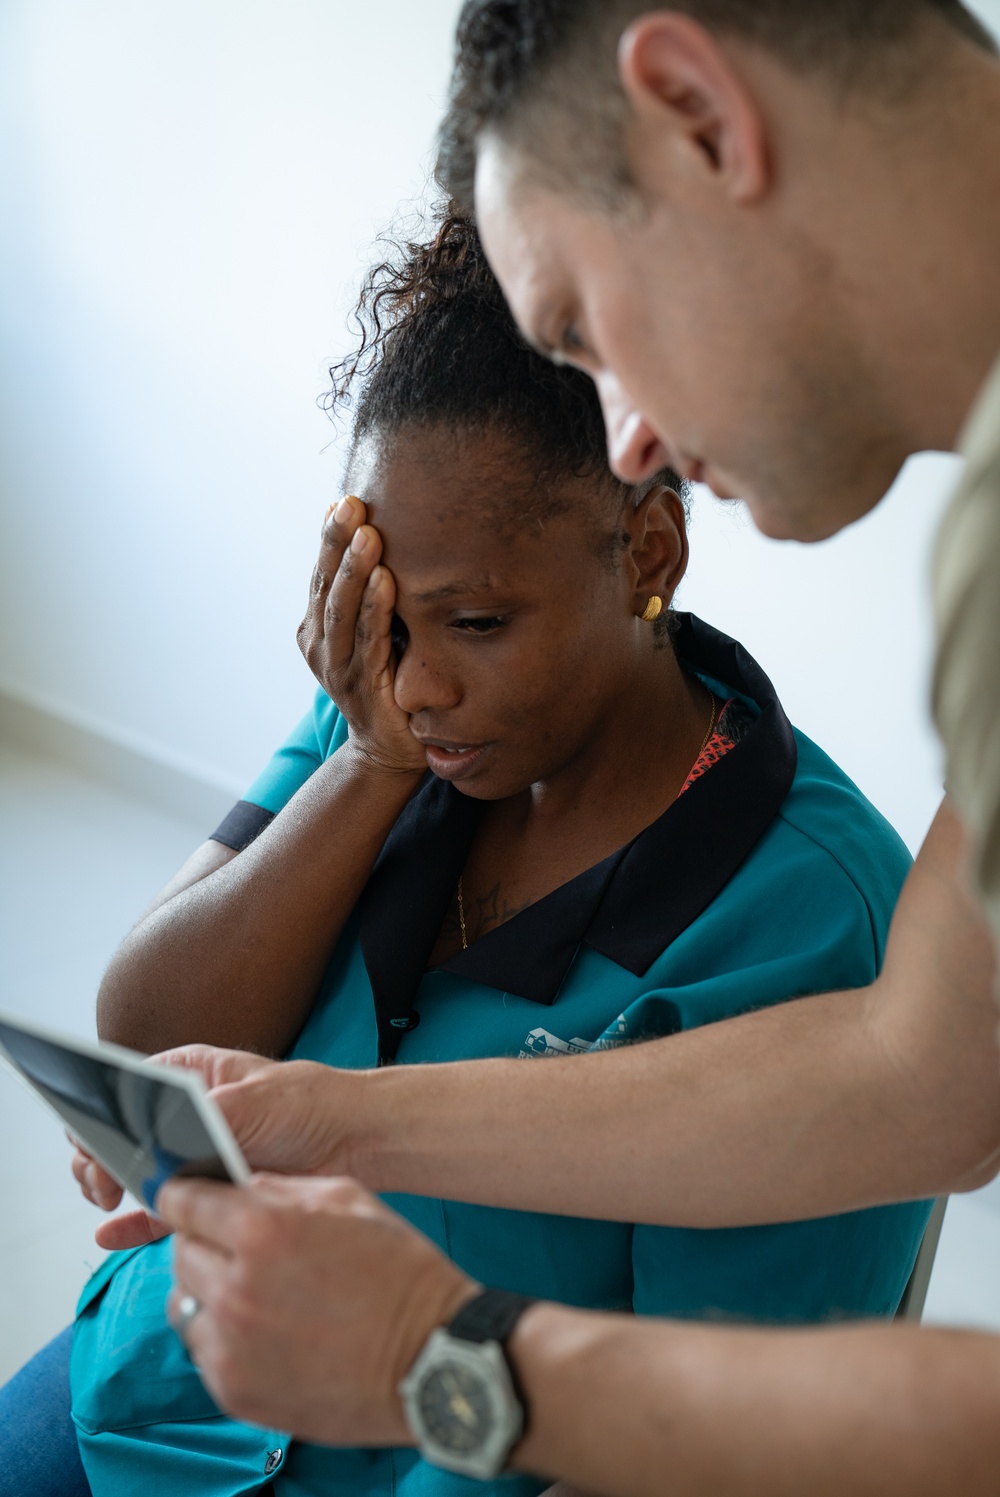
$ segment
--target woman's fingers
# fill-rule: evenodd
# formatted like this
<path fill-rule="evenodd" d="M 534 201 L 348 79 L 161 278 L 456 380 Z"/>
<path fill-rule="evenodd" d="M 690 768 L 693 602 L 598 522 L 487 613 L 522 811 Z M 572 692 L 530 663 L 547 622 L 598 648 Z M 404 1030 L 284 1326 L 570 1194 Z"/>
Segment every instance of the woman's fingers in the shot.
<path fill-rule="evenodd" d="M 347 669 L 354 660 L 358 638 L 359 619 L 369 580 L 379 561 L 382 549 L 381 538 L 373 526 L 362 524 L 355 530 L 350 543 L 344 552 L 336 575 L 327 593 L 324 612 L 323 631 L 329 665 L 335 673 Z"/>
<path fill-rule="evenodd" d="M 354 658 L 359 611 L 368 581 L 381 556 L 382 542 L 378 532 L 366 522 L 366 506 L 355 496 L 347 496 L 336 508 L 330 507 L 322 529 L 320 554 L 311 581 L 309 606 L 298 632 L 299 645 L 309 665 L 328 691 L 336 690 L 338 676 L 350 667 Z"/>
<path fill-rule="evenodd" d="M 381 561 L 383 546 L 381 535 L 367 520 L 367 510 L 360 500 L 351 495 L 329 514 L 324 526 L 324 545 L 314 579 L 310 608 L 299 631 L 299 646 L 318 681 L 348 721 L 353 746 L 378 765 L 408 773 L 426 768 L 426 755 L 409 732 L 409 718 L 395 700 L 391 629 L 396 600 L 396 582 Z M 330 560 L 340 555 L 334 576 L 330 576 Z"/>
<path fill-rule="evenodd" d="M 307 610 L 298 631 L 299 646 L 312 667 L 317 653 L 322 649 L 326 603 L 331 588 L 355 533 L 365 519 L 365 506 L 356 496 L 347 496 L 336 506 L 330 506 L 323 522 L 319 554 L 311 577 Z"/>
<path fill-rule="evenodd" d="M 86 1198 L 93 1204 L 107 1211 L 115 1209 L 122 1199 L 123 1190 L 116 1180 L 87 1153 L 76 1145 L 71 1167 L 73 1174 Z"/>
<path fill-rule="evenodd" d="M 364 519 L 364 505 L 353 496 L 348 496 L 337 506 L 330 506 L 323 522 L 320 549 L 310 586 L 310 611 L 318 604 L 321 609 L 328 590 L 339 568 L 344 552 L 349 546 L 354 533 Z"/>
<path fill-rule="evenodd" d="M 384 761 L 397 769 L 425 771 L 426 767 L 426 752 L 411 732 L 409 716 L 400 706 L 395 697 L 396 665 L 393 654 L 392 624 L 397 601 L 396 582 L 389 569 L 380 563 L 373 571 L 363 595 L 356 633 L 355 674 L 366 682 L 371 706 L 371 722 L 378 725 L 381 754 Z"/>
<path fill-rule="evenodd" d="M 86 1166 L 85 1176 L 88 1196 L 91 1201 L 105 1211 L 114 1210 L 121 1202 L 124 1192 L 116 1180 L 96 1161 L 92 1161 Z"/>
<path fill-rule="evenodd" d="M 379 565 L 371 573 L 361 598 L 356 631 L 357 650 L 366 675 L 379 687 L 384 686 L 391 690 L 392 674 L 389 670 L 392 650 L 391 627 L 396 595 L 394 579 L 386 567 Z"/>

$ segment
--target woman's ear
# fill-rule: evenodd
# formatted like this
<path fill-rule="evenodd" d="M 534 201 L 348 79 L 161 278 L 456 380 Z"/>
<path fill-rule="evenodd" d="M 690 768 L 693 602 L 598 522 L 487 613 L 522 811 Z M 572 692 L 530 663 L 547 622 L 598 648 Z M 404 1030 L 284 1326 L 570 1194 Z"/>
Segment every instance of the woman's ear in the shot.
<path fill-rule="evenodd" d="M 631 505 L 624 525 L 631 539 L 629 559 L 637 613 L 641 614 L 652 597 L 660 597 L 665 608 L 669 606 L 686 570 L 689 553 L 685 507 L 678 493 L 665 485 L 655 485 L 633 509 Z"/>

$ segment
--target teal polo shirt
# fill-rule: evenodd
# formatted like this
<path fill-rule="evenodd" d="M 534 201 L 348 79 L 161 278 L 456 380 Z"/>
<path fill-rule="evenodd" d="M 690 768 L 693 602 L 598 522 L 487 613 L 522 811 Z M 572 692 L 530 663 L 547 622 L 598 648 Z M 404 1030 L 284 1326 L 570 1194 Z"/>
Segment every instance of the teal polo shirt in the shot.
<path fill-rule="evenodd" d="M 865 986 L 875 977 L 909 858 L 892 829 L 821 750 L 790 727 L 769 680 L 741 646 L 683 614 L 675 643 L 680 659 L 718 695 L 746 703 L 748 727 L 732 749 L 633 842 L 432 970 L 427 965 L 484 807 L 429 774 L 397 821 L 338 945 L 293 1055 L 351 1068 L 512 1055 L 536 1066 L 551 1057 L 636 1043 L 807 994 Z M 929 1203 L 897 1205 L 821 1220 L 736 1230 L 688 1230 L 509 1211 L 397 1194 L 390 1203 L 481 1282 L 574 1305 L 690 1319 L 796 1323 L 893 1314 L 908 1280 L 929 1211 Z M 172 1268 L 168 1241 L 108 1259 L 83 1292 L 75 1334 L 70 1380 L 82 1455 L 95 1497 L 118 1497 L 146 1483 L 155 1493 L 232 1497 L 273 1486 L 279 1497 L 318 1497 L 319 1493 L 444 1497 L 483 1491 L 483 1485 L 434 1469 L 411 1450 L 333 1450 L 292 1441 L 282 1432 L 244 1426 L 219 1414 L 163 1314 Z M 321 692 L 312 709 L 215 836 L 239 849 L 268 823 L 347 737 L 346 723 Z M 532 1497 L 548 1484 L 518 1475 L 486 1485 L 518 1497 Z M 642 1140 L 651 1172 L 656 1169 L 657 1139 Z"/>

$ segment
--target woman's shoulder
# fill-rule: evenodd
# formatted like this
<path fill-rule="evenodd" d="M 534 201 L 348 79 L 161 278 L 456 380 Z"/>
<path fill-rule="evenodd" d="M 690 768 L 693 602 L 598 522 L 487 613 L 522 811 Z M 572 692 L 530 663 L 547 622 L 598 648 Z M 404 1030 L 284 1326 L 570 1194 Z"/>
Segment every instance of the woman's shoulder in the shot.
<path fill-rule="evenodd" d="M 799 836 L 810 840 L 819 854 L 833 860 L 866 898 L 890 887 L 897 897 L 913 861 L 910 854 L 897 832 L 854 782 L 818 745 L 796 728 L 797 766 L 791 790 L 780 808 L 778 819 Z"/>
<path fill-rule="evenodd" d="M 243 801 L 266 811 L 272 815 L 277 814 L 304 783 L 348 738 L 348 725 L 340 711 L 324 691 L 320 688 L 315 695 L 312 706 L 272 756 L 244 794 Z"/>

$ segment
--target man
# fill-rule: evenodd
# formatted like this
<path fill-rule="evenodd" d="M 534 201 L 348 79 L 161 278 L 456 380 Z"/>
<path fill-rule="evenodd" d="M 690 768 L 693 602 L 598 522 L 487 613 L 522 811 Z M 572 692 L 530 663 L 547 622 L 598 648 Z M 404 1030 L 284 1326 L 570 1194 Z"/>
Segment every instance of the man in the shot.
<path fill-rule="evenodd" d="M 489 0 L 466 7 L 442 166 L 449 188 L 475 200 L 485 245 L 527 336 L 592 372 L 604 400 L 613 464 L 632 483 L 668 461 L 722 493 L 741 494 L 767 533 L 814 540 L 871 509 L 911 450 L 956 444 L 965 420 L 969 472 L 944 529 L 935 578 L 940 650 L 934 698 L 953 792 L 971 837 L 977 897 L 1000 933 L 1000 599 L 1000 373 L 989 374 L 1000 347 L 1000 70 L 959 5 L 912 0 L 694 0 L 651 15 L 629 0 Z M 579 1156 L 593 1139 L 600 1180 L 549 1186 L 549 1208 L 637 1215 L 630 1192 L 642 1192 L 653 1219 L 712 1225 L 736 1221 L 750 1196 L 771 1216 L 807 1215 L 969 1183 L 992 1174 L 1000 1090 L 990 1008 L 994 953 L 964 878 L 963 832 L 949 806 L 936 821 L 899 908 L 883 978 L 864 993 L 812 1000 L 629 1052 L 563 1062 L 543 1088 Z M 863 1328 L 789 1334 L 635 1323 L 540 1305 L 521 1310 L 502 1335 L 530 1424 L 511 1461 L 611 1493 L 995 1492 L 1000 1481 L 1000 1341 L 984 1336 Z M 399 1441 L 407 1427 L 395 1388 L 434 1328 L 446 1324 L 476 1289 L 352 1183 L 264 1179 L 252 1193 L 187 1182 L 164 1189 L 164 1217 L 181 1232 L 176 1268 L 193 1352 L 227 1407 L 321 1441 Z M 453 1085 L 465 1094 L 434 1099 L 430 1132 L 482 1110 L 560 1143 L 531 1072 L 492 1063 Z M 380 1189 L 392 1179 L 391 1118 L 418 1106 L 392 1076 L 364 1142 L 327 1101 L 327 1146 L 302 1165 L 332 1171 L 351 1158 Z M 276 1117 L 284 1079 L 266 1066 L 238 1081 L 229 1099 L 257 1097 L 258 1117 Z M 455 1193 L 515 1206 L 545 1204 L 510 1181 L 490 1188 L 452 1176 Z M 489 1147 L 451 1132 L 458 1177 L 482 1175 Z M 441 1146 L 423 1152 L 415 1140 L 407 1188 L 429 1188 Z M 630 1088 L 630 1137 L 615 1132 L 609 1078 Z M 460 1422 L 474 1405 L 458 1389 L 445 1412 Z M 294 1166 L 288 1139 L 257 1158 Z M 411 1407 L 409 1428 L 434 1436 Z"/>
<path fill-rule="evenodd" d="M 616 40 L 641 5 L 473 5 L 463 21 L 462 56 L 442 159 L 453 189 L 470 195 L 479 138 L 481 229 L 530 336 L 551 343 L 543 302 L 570 338 L 599 344 L 574 352 L 603 390 L 614 460 L 630 482 L 665 459 L 661 433 L 685 471 L 745 495 L 762 529 L 807 538 L 828 534 L 875 504 L 910 450 L 951 444 L 1000 344 L 995 267 L 1000 210 L 993 137 L 998 71 L 981 32 L 961 7 L 906 1 L 712 5 L 710 14 L 730 18 L 722 46 L 687 13 L 631 25 L 616 76 Z M 710 1227 L 807 1216 L 974 1187 L 995 1173 L 1000 1135 L 993 1001 L 966 928 L 977 917 L 956 871 L 963 856 L 953 812 L 943 809 L 900 906 L 884 975 L 873 989 L 812 1000 L 638 1049 L 581 1058 L 554 1071 L 498 1061 L 343 1078 L 338 1107 L 342 1163 L 374 1188 L 454 1195 L 484 1204 Z M 951 784 L 978 826 L 970 785 L 989 726 L 989 670 L 950 637 L 949 658 L 973 659 L 960 701 L 938 692 L 948 732 Z M 668 49 L 684 108 L 671 111 L 643 78 Z M 656 1169 L 623 1169 L 638 1136 L 657 1140 Z M 579 282 L 600 329 L 568 315 Z M 725 119 L 745 127 L 719 138 L 732 151 L 715 166 L 713 134 Z M 754 26 L 752 46 L 732 27 L 741 16 Z M 476 64 L 484 56 L 496 59 L 497 78 Z M 687 87 L 700 66 L 703 97 Z M 625 1087 L 638 1115 L 618 1106 Z M 665 368 L 660 349 L 682 350 Z M 962 555 L 989 556 L 974 542 Z M 663 176 L 676 160 L 680 181 Z"/>

